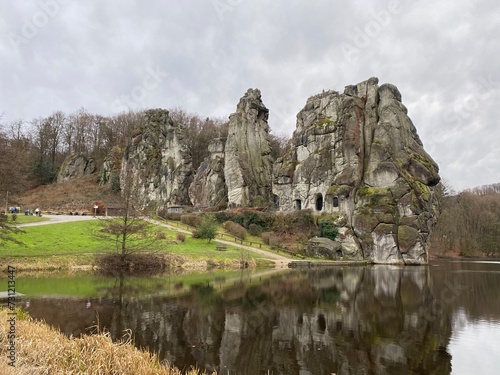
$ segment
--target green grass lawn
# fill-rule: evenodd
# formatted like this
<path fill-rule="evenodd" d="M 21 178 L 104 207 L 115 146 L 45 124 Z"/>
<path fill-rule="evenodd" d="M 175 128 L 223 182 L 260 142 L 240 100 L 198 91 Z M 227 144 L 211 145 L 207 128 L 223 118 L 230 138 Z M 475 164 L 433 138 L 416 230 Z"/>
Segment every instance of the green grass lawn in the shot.
<path fill-rule="evenodd" d="M 90 253 L 103 252 L 109 249 L 109 244 L 99 240 L 93 236 L 92 232 L 99 229 L 97 221 L 81 221 L 75 222 L 28 227 L 20 228 L 24 231 L 16 236 L 16 239 L 22 242 L 21 244 L 9 242 L 0 248 L 0 256 L 42 256 L 59 255 L 81 253 Z"/>
<path fill-rule="evenodd" d="M 51 219 L 41 216 L 43 217 L 34 216 L 36 215 L 32 215 L 16 214 L 14 222 L 12 219 L 12 214 L 7 214 L 9 223 L 22 224 L 23 224 L 46 221 L 47 221 Z"/>
<path fill-rule="evenodd" d="M 22 244 L 7 242 L 0 249 L 0 257 L 42 257 L 72 255 L 85 255 L 117 251 L 113 242 L 100 239 L 95 235 L 102 227 L 98 221 L 91 220 L 29 227 L 22 228 L 24 232 L 15 236 Z M 163 232 L 166 236 L 155 244 L 160 248 L 160 252 L 169 253 L 195 259 L 233 260 L 242 258 L 249 259 L 260 259 L 266 257 L 232 246 L 227 246 L 227 251 L 216 251 L 217 244 L 213 241 L 209 243 L 205 240 L 192 238 L 187 233 L 185 243 L 176 243 L 175 239 L 177 232 L 161 227 L 155 227 L 155 232 Z"/>

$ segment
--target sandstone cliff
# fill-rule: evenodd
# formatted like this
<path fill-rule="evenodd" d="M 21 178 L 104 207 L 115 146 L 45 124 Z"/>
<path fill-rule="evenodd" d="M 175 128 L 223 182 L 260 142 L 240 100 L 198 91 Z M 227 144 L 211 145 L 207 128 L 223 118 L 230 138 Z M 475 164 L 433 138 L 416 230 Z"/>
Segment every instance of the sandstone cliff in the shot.
<path fill-rule="evenodd" d="M 146 120 L 145 125 L 138 129 L 129 147 L 126 151 L 122 162 L 121 181 L 122 187 L 131 182 L 134 190 L 133 196 L 136 197 L 140 206 L 156 209 L 166 208 L 170 205 L 189 204 L 188 188 L 193 178 L 193 171 L 190 154 L 186 142 L 186 136 L 183 128 L 173 122 L 168 111 L 161 109 L 154 109 L 145 111 Z"/>
<path fill-rule="evenodd" d="M 311 97 L 297 116 L 297 126 L 292 139 L 293 147 L 285 156 L 277 160 L 274 166 L 273 192 L 278 198 L 280 210 L 311 209 L 318 214 L 325 213 L 335 216 L 340 234 L 338 239 L 342 246 L 342 257 L 353 259 L 370 259 L 377 263 L 396 263 L 417 264 L 426 263 L 428 258 L 427 249 L 429 234 L 436 221 L 438 210 L 438 201 L 433 187 L 440 181 L 437 165 L 425 151 L 413 125 L 401 100 L 401 95 L 395 86 L 387 84 L 378 87 L 378 78 L 373 78 L 353 86 L 347 86 L 343 94 L 330 91 Z"/>
<path fill-rule="evenodd" d="M 91 158 L 87 158 L 83 153 L 78 153 L 69 156 L 65 159 L 59 170 L 57 181 L 60 182 L 72 179 L 89 175 L 96 171 L 96 166 L 95 161 Z"/>
<path fill-rule="evenodd" d="M 268 116 L 269 112 L 261 100 L 261 92 L 257 89 L 249 89 L 241 99 L 235 112 L 230 117 L 228 136 L 225 147 L 225 160 L 224 173 L 227 187 L 229 207 L 266 206 L 272 202 L 272 159 L 270 154 Z"/>
<path fill-rule="evenodd" d="M 227 196 L 227 190 L 224 173 L 224 143 L 219 137 L 211 141 L 208 147 L 209 155 L 201 164 L 189 189 L 189 196 L 193 205 L 200 208 L 203 207 L 215 206 L 221 203 Z"/>

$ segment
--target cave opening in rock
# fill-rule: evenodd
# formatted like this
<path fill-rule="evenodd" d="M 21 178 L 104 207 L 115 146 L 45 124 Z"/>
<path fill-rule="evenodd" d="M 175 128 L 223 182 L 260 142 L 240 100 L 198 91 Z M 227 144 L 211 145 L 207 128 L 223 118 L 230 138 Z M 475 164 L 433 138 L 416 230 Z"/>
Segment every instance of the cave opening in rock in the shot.
<path fill-rule="evenodd" d="M 317 319 L 318 331 L 322 332 L 323 333 L 325 332 L 327 327 L 326 320 L 325 316 L 323 314 L 319 314 Z"/>
<path fill-rule="evenodd" d="M 317 211 L 321 211 L 323 208 L 323 197 L 321 193 L 320 193 L 316 195 L 316 200 L 315 204 L 316 208 Z"/>
<path fill-rule="evenodd" d="M 278 210 L 280 206 L 280 200 L 278 195 L 274 194 L 273 195 L 273 200 L 275 209 Z"/>
<path fill-rule="evenodd" d="M 338 197 L 333 197 L 333 207 L 335 208 L 339 207 L 339 201 Z"/>
<path fill-rule="evenodd" d="M 297 210 L 301 210 L 302 206 L 301 204 L 301 200 L 300 199 L 296 199 L 295 202 L 295 209 Z"/>

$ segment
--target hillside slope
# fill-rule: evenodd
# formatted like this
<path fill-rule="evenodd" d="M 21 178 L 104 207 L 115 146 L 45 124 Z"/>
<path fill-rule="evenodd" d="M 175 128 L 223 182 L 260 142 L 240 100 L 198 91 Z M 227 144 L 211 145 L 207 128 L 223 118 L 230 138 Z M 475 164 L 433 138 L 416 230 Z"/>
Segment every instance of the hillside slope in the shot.
<path fill-rule="evenodd" d="M 49 185 L 43 185 L 18 195 L 11 197 L 9 205 L 13 205 L 20 206 L 22 210 L 27 209 L 34 209 L 38 207 L 43 211 L 50 211 L 67 213 L 70 212 L 82 212 L 84 211 L 91 212 L 93 207 L 96 202 L 103 202 L 106 206 L 119 204 L 121 200 L 119 193 L 114 193 L 109 190 L 109 186 L 99 186 L 96 180 L 96 175 L 87 176 Z"/>

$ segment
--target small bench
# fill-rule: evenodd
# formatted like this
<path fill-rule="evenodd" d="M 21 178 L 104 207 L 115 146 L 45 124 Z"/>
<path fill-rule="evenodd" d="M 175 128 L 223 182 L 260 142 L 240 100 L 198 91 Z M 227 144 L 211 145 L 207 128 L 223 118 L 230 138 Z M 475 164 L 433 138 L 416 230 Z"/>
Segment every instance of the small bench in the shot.
<path fill-rule="evenodd" d="M 217 245 L 216 248 L 217 251 L 225 251 L 227 250 L 227 246 L 225 245 Z"/>

